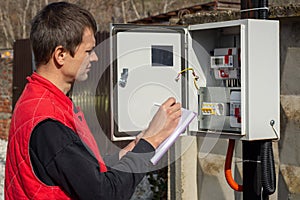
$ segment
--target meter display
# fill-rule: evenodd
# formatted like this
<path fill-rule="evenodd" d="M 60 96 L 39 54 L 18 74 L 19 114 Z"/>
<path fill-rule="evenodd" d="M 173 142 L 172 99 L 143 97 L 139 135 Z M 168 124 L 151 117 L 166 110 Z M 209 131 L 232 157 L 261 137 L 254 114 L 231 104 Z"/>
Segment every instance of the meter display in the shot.
<path fill-rule="evenodd" d="M 151 48 L 151 52 L 152 66 L 164 66 L 173 67 L 173 46 L 168 46 L 152 45 Z"/>

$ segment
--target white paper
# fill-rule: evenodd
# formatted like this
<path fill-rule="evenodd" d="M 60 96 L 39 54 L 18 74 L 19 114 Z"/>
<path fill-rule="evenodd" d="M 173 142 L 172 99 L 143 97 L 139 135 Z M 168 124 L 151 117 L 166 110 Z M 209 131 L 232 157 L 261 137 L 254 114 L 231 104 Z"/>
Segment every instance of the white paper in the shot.
<path fill-rule="evenodd" d="M 186 128 L 192 121 L 196 115 L 196 113 L 192 111 L 182 108 L 182 113 L 181 118 L 177 126 L 172 134 L 160 144 L 158 148 L 156 149 L 155 154 L 151 159 L 150 161 L 151 161 L 153 165 L 156 165 L 157 163 L 161 158 L 175 142 L 179 135 L 184 132 Z"/>

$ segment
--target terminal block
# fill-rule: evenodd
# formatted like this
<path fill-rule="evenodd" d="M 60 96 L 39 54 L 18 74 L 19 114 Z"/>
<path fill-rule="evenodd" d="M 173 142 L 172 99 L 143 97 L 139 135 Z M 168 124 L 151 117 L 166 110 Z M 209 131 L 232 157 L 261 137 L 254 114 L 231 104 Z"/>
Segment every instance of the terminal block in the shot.
<path fill-rule="evenodd" d="M 202 110 L 202 115 L 224 115 L 224 104 L 222 103 L 203 102 L 202 105 L 201 112 Z"/>

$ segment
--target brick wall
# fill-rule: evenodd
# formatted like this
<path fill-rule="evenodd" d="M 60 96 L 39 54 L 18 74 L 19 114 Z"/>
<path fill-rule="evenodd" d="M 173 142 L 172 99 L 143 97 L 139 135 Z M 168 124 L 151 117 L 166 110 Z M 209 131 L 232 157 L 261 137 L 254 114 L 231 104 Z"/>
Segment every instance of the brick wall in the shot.
<path fill-rule="evenodd" d="M 0 139 L 7 139 L 9 128 L 11 116 L 12 108 L 12 95 L 13 67 L 13 62 L 11 58 L 0 58 Z"/>

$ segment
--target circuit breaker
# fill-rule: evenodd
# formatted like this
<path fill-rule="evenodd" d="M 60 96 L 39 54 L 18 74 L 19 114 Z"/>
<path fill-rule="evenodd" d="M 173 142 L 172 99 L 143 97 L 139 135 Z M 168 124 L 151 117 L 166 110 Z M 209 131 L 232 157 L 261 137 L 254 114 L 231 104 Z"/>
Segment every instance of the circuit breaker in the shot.
<path fill-rule="evenodd" d="M 270 20 L 244 19 L 230 21 L 191 25 L 187 27 L 153 26 L 114 24 L 111 29 L 111 73 L 112 127 L 112 140 L 118 140 L 129 139 L 147 127 L 156 110 L 155 104 L 161 103 L 170 96 L 174 97 L 186 108 L 198 113 L 198 117 L 190 125 L 185 134 L 190 135 L 209 135 L 219 134 L 227 138 L 237 138 L 245 140 L 279 139 L 279 100 L 280 96 L 279 85 L 279 21 Z"/>
<path fill-rule="evenodd" d="M 240 88 L 234 87 L 228 87 L 224 88 L 220 87 L 201 87 L 199 90 L 199 112 L 198 110 L 199 117 L 198 124 L 199 130 L 206 131 L 210 130 L 223 131 L 235 133 L 239 133 L 241 126 L 241 101 L 240 96 L 241 98 Z"/>

